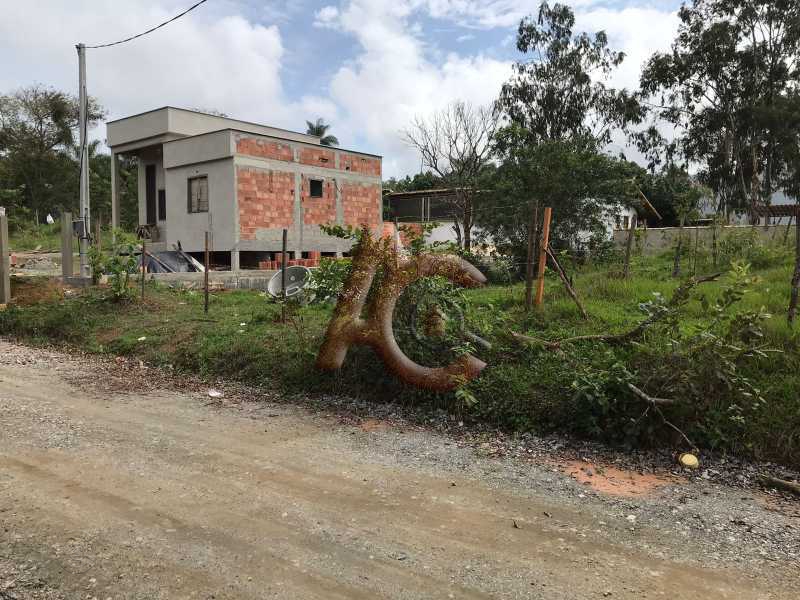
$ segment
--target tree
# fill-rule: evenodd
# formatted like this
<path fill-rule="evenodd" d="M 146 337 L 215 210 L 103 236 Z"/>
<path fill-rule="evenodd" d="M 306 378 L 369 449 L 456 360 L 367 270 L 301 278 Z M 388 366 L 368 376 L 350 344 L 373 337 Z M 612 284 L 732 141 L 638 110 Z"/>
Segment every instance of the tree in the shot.
<path fill-rule="evenodd" d="M 780 158 L 783 163 L 783 178 L 781 183 L 786 195 L 795 199 L 796 210 L 800 211 L 800 91 L 794 90 L 787 93 L 780 98 L 778 104 L 778 111 L 784 125 L 781 129 L 782 133 L 778 144 Z M 796 317 L 800 292 L 800 215 L 795 215 L 795 263 L 791 280 L 790 295 L 787 317 L 789 324 L 793 324 Z"/>
<path fill-rule="evenodd" d="M 427 118 L 416 116 L 404 134 L 407 143 L 420 152 L 423 164 L 439 177 L 444 185 L 455 190 L 451 203 L 456 230 L 460 235 L 462 248 L 467 251 L 471 250 L 475 202 L 480 190 L 479 183 L 482 173 L 491 162 L 492 140 L 498 124 L 498 114 L 491 107 L 475 107 L 463 101 L 456 101 Z"/>
<path fill-rule="evenodd" d="M 670 52 L 653 54 L 641 75 L 641 91 L 649 100 L 656 119 L 670 124 L 678 132 L 672 151 L 689 162 L 697 162 L 701 167 L 700 179 L 716 191 L 719 211 L 748 210 L 752 215 L 759 206 L 766 205 L 781 182 L 782 161 L 779 156 L 778 143 L 784 123 L 778 118 L 779 98 L 790 89 L 796 89 L 800 65 L 800 5 L 794 0 L 695 0 L 679 9 L 680 27 Z M 661 143 L 656 135 L 639 136 L 640 145 L 645 149 Z"/>
<path fill-rule="evenodd" d="M 573 35 L 575 20 L 574 13 L 568 6 L 543 2 L 536 19 L 530 16 L 520 22 L 517 35 L 517 47 L 520 52 L 531 55 L 530 59 L 516 62 L 513 67 L 513 77 L 502 86 L 498 104 L 509 120 L 527 131 L 526 143 L 538 143 L 559 140 L 594 140 L 599 146 L 608 143 L 614 128 L 625 128 L 630 121 L 637 122 L 642 118 L 642 110 L 635 98 L 626 91 L 610 88 L 606 83 L 613 70 L 623 62 L 625 54 L 609 49 L 606 33 L 601 31 L 591 36 L 586 33 Z"/>
<path fill-rule="evenodd" d="M 540 204 L 545 202 L 554 209 L 551 239 L 556 243 L 579 244 L 579 233 L 599 228 L 602 217 L 617 207 L 624 194 L 621 177 L 629 179 L 630 164 L 599 151 L 611 138 L 612 131 L 640 120 L 643 112 L 636 99 L 624 90 L 616 90 L 608 85 L 608 78 L 624 59 L 624 54 L 610 50 L 605 32 L 573 34 L 574 14 L 568 6 L 543 2 L 536 18 L 528 17 L 520 22 L 517 35 L 517 48 L 528 57 L 516 63 L 511 79 L 503 85 L 497 104 L 509 122 L 496 136 L 495 150 L 503 162 L 499 174 L 507 204 L 518 204 L 504 210 L 488 211 L 480 216 L 482 225 L 510 240 L 520 235 L 538 240 Z"/>
<path fill-rule="evenodd" d="M 327 133 L 331 126 L 330 124 L 325 124 L 322 118 L 318 118 L 316 122 L 306 121 L 307 125 L 307 134 L 316 136 L 320 138 L 320 143 L 325 146 L 338 146 L 339 142 L 336 136 L 331 135 Z"/>
<path fill-rule="evenodd" d="M 587 244 L 592 235 L 605 235 L 605 224 L 628 198 L 631 179 L 640 177 L 642 169 L 633 163 L 595 150 L 593 144 L 586 145 L 579 140 L 557 140 L 534 144 L 521 143 L 515 136 L 525 136 L 526 132 L 519 127 L 511 126 L 501 129 L 496 138 L 496 147 L 501 163 L 492 182 L 484 186 L 492 191 L 476 212 L 476 222 L 501 251 L 515 255 L 520 261 L 524 261 L 532 214 L 540 203 L 537 199 L 544 198 L 553 211 L 550 239 L 552 246 L 575 248 Z"/>
<path fill-rule="evenodd" d="M 407 175 L 403 178 L 399 180 L 393 177 L 383 182 L 383 189 L 387 191 L 396 192 L 405 192 L 425 190 L 438 188 L 444 185 L 439 177 L 429 170 L 424 172 L 415 174 L 413 178 Z"/>
<path fill-rule="evenodd" d="M 32 212 L 69 208 L 76 202 L 78 171 L 70 152 L 78 136 L 78 100 L 74 97 L 51 88 L 34 85 L 0 97 L 0 159 L 3 163 L 8 185 L 21 191 L 21 206 Z M 95 99 L 90 99 L 88 109 L 89 125 L 93 126 L 105 114 Z"/>

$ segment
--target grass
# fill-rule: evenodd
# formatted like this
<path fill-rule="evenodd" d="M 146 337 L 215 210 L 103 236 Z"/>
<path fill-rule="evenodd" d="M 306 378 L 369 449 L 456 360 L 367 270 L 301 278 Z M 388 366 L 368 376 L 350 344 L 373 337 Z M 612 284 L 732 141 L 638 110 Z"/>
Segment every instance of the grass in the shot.
<path fill-rule="evenodd" d="M 38 249 L 43 252 L 61 252 L 61 225 L 59 221 L 52 225 L 44 224 L 17 229 L 10 232 L 10 247 L 12 251 L 17 252 L 32 251 Z M 103 247 L 107 248 L 111 247 L 112 238 L 110 230 L 104 228 L 101 232 Z M 78 252 L 78 240 L 74 236 L 72 243 L 74 252 Z"/>
<path fill-rule="evenodd" d="M 224 376 L 296 392 L 344 394 L 380 401 L 424 403 L 450 410 L 467 420 L 480 420 L 512 430 L 546 432 L 558 430 L 603 439 L 619 438 L 583 426 L 587 419 L 605 418 L 611 427 L 628 428 L 630 418 L 598 413 L 601 409 L 576 400 L 574 384 L 577 373 L 587 366 L 606 369 L 616 362 L 635 365 L 635 348 L 612 349 L 597 343 L 577 344 L 565 355 L 540 348 L 521 346 L 512 340 L 509 331 L 524 332 L 544 339 L 627 330 L 644 317 L 638 305 L 653 298 L 654 291 L 669 297 L 679 283 L 670 276 L 670 257 L 634 261 L 632 278 L 621 280 L 606 266 L 588 266 L 574 271 L 575 286 L 591 317 L 585 322 L 557 279 L 547 277 L 544 309 L 527 315 L 522 309 L 523 285 L 495 286 L 465 291 L 468 326 L 490 340 L 494 348 L 481 356 L 489 365 L 480 378 L 466 386 L 467 394 L 457 401 L 453 394 L 433 394 L 406 387 L 387 374 L 370 349 L 352 348 L 342 370 L 334 374 L 317 372 L 312 365 L 331 312 L 330 306 L 293 307 L 287 324 L 279 323 L 280 307 L 255 291 L 227 291 L 213 294 L 209 316 L 203 314 L 201 292 L 173 290 L 148 284 L 146 300 L 112 303 L 101 289 L 64 297 L 53 284 L 16 282 L 14 293 L 19 304 L 0 314 L 0 333 L 38 344 L 60 343 L 103 354 L 135 356 L 151 363 L 209 377 Z M 764 327 L 766 343 L 782 352 L 741 367 L 757 383 L 768 401 L 768 408 L 748 417 L 745 433 L 730 434 L 723 422 L 719 448 L 796 466 L 800 465 L 800 337 L 785 321 L 791 271 L 790 257 L 785 252 L 754 271 L 757 278 L 738 306 L 745 310 L 764 308 L 775 315 Z M 709 318 L 695 299 L 686 308 L 681 327 L 691 328 Z M 713 300 L 721 294 L 727 279 L 703 285 L 698 291 Z M 665 443 L 663 432 L 653 434 L 652 443 Z M 708 272 L 710 265 L 698 264 L 698 272 Z"/>

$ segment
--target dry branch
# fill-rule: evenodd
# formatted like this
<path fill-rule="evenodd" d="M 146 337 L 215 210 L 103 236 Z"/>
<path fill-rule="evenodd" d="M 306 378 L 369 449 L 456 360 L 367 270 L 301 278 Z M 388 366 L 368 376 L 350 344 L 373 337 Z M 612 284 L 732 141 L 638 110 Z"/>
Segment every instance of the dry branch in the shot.
<path fill-rule="evenodd" d="M 566 290 L 579 309 L 584 320 L 588 319 L 588 314 L 578 297 L 574 289 L 571 285 L 563 270 L 555 256 L 549 247 L 546 250 L 546 251 L 552 262 Z"/>
<path fill-rule="evenodd" d="M 766 487 L 770 487 L 795 494 L 800 496 L 800 483 L 790 481 L 776 478 L 769 476 L 763 475 L 758 478 L 761 484 Z"/>
<path fill-rule="evenodd" d="M 651 326 L 669 314 L 670 310 L 663 310 L 652 314 L 632 329 L 626 332 L 615 334 L 593 334 L 577 336 L 554 341 L 548 341 L 525 335 L 512 332 L 512 336 L 519 341 L 539 343 L 550 349 L 558 349 L 564 344 L 590 340 L 613 344 L 625 343 L 638 338 Z M 666 305 L 666 309 L 673 308 L 685 301 L 691 290 L 699 284 L 714 281 L 720 277 L 722 273 L 717 273 L 712 275 L 700 277 L 692 277 L 679 287 Z"/>
<path fill-rule="evenodd" d="M 655 406 L 660 406 L 671 405 L 675 404 L 675 399 L 669 399 L 653 397 L 647 394 L 643 391 L 637 387 L 630 383 L 626 384 L 630 390 L 636 395 L 640 398 L 651 404 Z"/>

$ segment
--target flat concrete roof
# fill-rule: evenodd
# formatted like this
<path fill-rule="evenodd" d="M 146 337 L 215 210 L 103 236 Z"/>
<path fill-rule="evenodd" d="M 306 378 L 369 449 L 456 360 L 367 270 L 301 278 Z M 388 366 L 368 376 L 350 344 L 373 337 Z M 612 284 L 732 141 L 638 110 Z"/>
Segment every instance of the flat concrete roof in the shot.
<path fill-rule="evenodd" d="M 187 136 L 171 140 L 164 142 L 165 145 L 175 142 L 185 142 L 196 138 L 221 132 L 222 131 L 230 131 L 236 133 L 242 133 L 284 141 L 288 138 L 258 133 L 234 128 L 225 128 L 219 130 L 207 132 L 191 136 Z M 382 155 L 378 155 L 350 149 L 342 148 L 338 146 L 323 146 L 319 144 L 307 144 L 311 146 L 319 147 L 335 151 L 340 151 L 352 154 L 365 156 L 382 159 Z"/>
<path fill-rule="evenodd" d="M 169 106 L 158 108 L 106 122 L 109 147 L 138 145 L 139 141 L 166 136 L 173 138 L 187 137 L 227 129 L 232 129 L 320 146 L 320 137 L 275 127 L 197 111 Z"/>

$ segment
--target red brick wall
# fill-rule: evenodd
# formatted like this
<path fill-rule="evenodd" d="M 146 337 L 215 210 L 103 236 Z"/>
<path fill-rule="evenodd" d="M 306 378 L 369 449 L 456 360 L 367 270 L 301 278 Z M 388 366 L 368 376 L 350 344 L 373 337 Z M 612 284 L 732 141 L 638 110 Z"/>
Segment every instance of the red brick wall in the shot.
<path fill-rule="evenodd" d="M 381 186 L 377 184 L 358 184 L 343 182 L 341 186 L 345 224 L 356 226 L 366 224 L 371 227 L 378 226 L 382 222 L 381 207 Z"/>
<path fill-rule="evenodd" d="M 294 195 L 294 177 L 292 173 L 237 167 L 237 195 L 239 210 L 240 235 L 242 240 L 254 240 L 256 231 L 265 228 L 291 228 L 293 221 Z"/>
<path fill-rule="evenodd" d="M 340 170 L 353 172 L 371 176 L 381 176 L 381 161 L 379 158 L 367 157 L 341 152 L 339 159 L 339 168 Z"/>
<path fill-rule="evenodd" d="M 263 158 L 280 160 L 289 162 L 293 161 L 293 152 L 291 147 L 287 144 L 266 139 L 240 136 L 236 140 L 236 149 L 237 153 Z"/>
<path fill-rule="evenodd" d="M 323 198 L 314 198 L 310 197 L 310 179 L 319 179 L 302 175 L 301 199 L 304 210 L 304 224 L 308 225 L 334 223 L 336 216 L 335 191 L 334 183 L 332 179 L 327 179 L 323 180 Z"/>
<path fill-rule="evenodd" d="M 301 146 L 299 152 L 299 162 L 302 164 L 328 168 L 335 169 L 335 158 L 334 151 L 325 148 L 307 147 Z"/>

